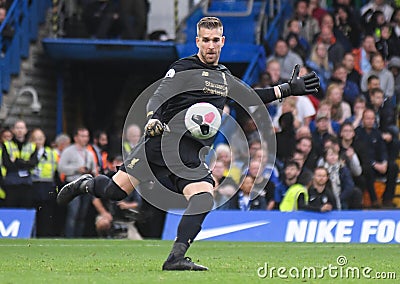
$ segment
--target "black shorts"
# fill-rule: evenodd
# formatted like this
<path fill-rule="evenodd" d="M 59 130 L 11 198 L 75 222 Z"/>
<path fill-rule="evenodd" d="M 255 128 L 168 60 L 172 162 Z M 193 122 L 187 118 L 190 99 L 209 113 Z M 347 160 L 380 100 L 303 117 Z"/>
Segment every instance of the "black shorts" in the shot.
<path fill-rule="evenodd" d="M 170 178 L 175 187 L 176 192 L 182 193 L 185 186 L 194 182 L 206 181 L 214 186 L 214 181 L 211 175 L 211 172 L 204 161 L 205 151 L 201 150 L 204 146 L 183 135 L 178 142 L 172 135 L 167 135 L 142 138 L 138 144 L 124 159 L 124 164 L 120 169 L 142 182 L 158 180 L 166 177 Z"/>

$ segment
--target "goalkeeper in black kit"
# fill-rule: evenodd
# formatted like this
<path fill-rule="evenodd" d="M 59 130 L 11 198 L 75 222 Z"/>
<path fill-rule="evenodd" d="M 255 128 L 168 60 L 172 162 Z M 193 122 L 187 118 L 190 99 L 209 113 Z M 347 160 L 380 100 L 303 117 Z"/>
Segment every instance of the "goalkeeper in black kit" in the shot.
<path fill-rule="evenodd" d="M 286 83 L 270 88 L 253 90 L 243 87 L 243 84 L 232 76 L 227 68 L 219 63 L 220 54 L 225 41 L 223 34 L 223 25 L 217 17 L 204 17 L 197 24 L 197 32 L 196 43 L 198 50 L 197 54 L 179 60 L 173 63 L 149 100 L 147 106 L 147 114 L 148 120 L 145 126 L 145 134 L 141 141 L 126 158 L 124 164 L 112 178 L 101 175 L 94 178 L 90 175 L 84 175 L 63 187 L 58 194 L 57 200 L 59 204 L 66 204 L 78 195 L 88 193 L 100 198 L 105 198 L 116 201 L 124 199 L 128 195 L 141 183 L 154 179 L 169 178 L 174 186 L 174 191 L 185 196 L 188 201 L 188 205 L 180 221 L 177 231 L 177 235 L 171 251 L 162 267 L 163 270 L 208 270 L 207 267 L 192 262 L 190 258 L 185 256 L 189 247 L 201 229 L 202 224 L 206 216 L 213 207 L 213 190 L 214 182 L 209 169 L 199 153 L 203 147 L 212 145 L 214 137 L 201 140 L 191 136 L 185 127 L 184 121 L 185 111 L 191 106 L 200 102 L 206 102 L 211 104 L 221 111 L 227 99 L 239 87 L 244 102 L 248 105 L 263 104 L 282 99 L 292 95 L 299 96 L 317 92 L 319 85 L 319 80 L 314 72 L 301 77 L 298 76 L 300 66 L 295 66 L 293 71 L 292 78 Z"/>

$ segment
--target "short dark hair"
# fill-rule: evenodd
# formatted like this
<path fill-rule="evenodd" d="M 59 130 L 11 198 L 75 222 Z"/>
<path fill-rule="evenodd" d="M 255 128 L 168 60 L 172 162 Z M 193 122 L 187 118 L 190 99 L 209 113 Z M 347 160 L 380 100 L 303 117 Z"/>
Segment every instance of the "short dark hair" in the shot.
<path fill-rule="evenodd" d="M 299 170 L 300 170 L 300 166 L 299 163 L 298 163 L 295 161 L 291 159 L 289 160 L 285 163 L 285 169 L 289 167 L 290 166 L 294 166 Z"/>
<path fill-rule="evenodd" d="M 197 35 L 199 32 L 200 28 L 211 29 L 209 30 L 216 29 L 223 29 L 223 25 L 220 19 L 216 17 L 203 17 L 202 20 L 201 18 L 197 24 Z"/>
<path fill-rule="evenodd" d="M 74 129 L 73 136 L 77 136 L 78 134 L 78 132 L 83 131 L 88 131 L 88 130 L 87 128 L 83 126 L 78 126 L 80 127 L 77 127 Z"/>
<path fill-rule="evenodd" d="M 96 130 L 93 134 L 93 139 L 97 139 L 96 140 L 100 139 L 100 136 L 104 134 L 107 135 L 106 131 L 102 130 Z"/>
<path fill-rule="evenodd" d="M 380 88 L 374 88 L 370 90 L 369 94 L 371 95 L 375 95 L 377 93 L 382 93 L 384 96 L 384 91 Z"/>
<path fill-rule="evenodd" d="M 329 178 L 329 173 L 328 169 L 323 166 L 317 166 L 314 170 L 314 175 L 316 171 L 319 170 L 324 170 Z"/>
<path fill-rule="evenodd" d="M 349 121 L 345 121 L 345 123 L 344 121 L 342 125 L 341 125 L 339 133 L 341 133 L 344 127 L 348 126 L 352 127 L 353 131 L 354 129 L 354 128 L 353 124 Z"/>

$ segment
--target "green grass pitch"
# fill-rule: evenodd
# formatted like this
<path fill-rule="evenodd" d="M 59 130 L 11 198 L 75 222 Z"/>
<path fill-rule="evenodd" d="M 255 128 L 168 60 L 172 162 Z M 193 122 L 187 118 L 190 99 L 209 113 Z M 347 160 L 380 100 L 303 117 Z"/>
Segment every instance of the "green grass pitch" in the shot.
<path fill-rule="evenodd" d="M 216 242 L 200 241 L 193 244 L 188 253 L 194 261 L 209 267 L 211 271 L 201 272 L 181 271 L 177 272 L 161 271 L 162 263 L 166 258 L 172 243 L 168 241 L 150 240 L 141 241 L 84 239 L 75 240 L 57 239 L 36 239 L 22 240 L 0 239 L 0 283 L 196 283 L 355 283 L 399 283 L 400 275 L 400 245 L 343 244 L 285 243 Z"/>

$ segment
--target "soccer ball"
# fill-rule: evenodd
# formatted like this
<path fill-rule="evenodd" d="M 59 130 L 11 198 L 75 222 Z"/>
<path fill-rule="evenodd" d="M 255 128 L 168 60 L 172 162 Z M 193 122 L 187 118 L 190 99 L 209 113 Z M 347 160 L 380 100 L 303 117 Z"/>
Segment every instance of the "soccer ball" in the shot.
<path fill-rule="evenodd" d="M 187 129 L 193 137 L 200 139 L 208 139 L 212 137 L 217 133 L 219 128 L 221 124 L 221 117 L 220 113 L 216 107 L 209 103 L 201 102 L 202 103 L 197 103 L 189 107 L 185 115 L 185 125 Z"/>

